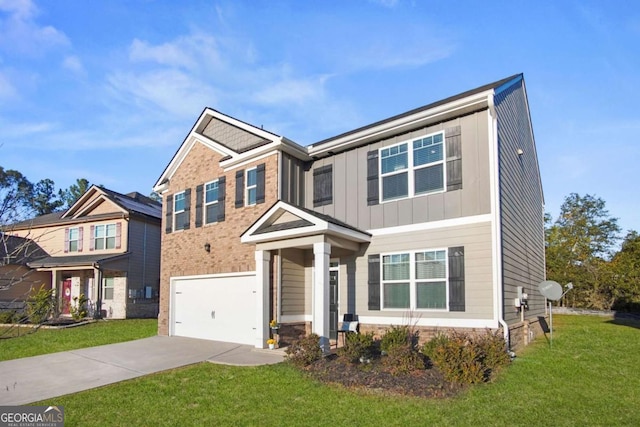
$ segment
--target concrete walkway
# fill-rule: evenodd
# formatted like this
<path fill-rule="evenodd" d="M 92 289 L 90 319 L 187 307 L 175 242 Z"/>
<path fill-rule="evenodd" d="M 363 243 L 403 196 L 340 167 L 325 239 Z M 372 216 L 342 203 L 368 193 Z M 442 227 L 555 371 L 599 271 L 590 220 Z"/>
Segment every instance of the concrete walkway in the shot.
<path fill-rule="evenodd" d="M 253 366 L 283 362 L 284 353 L 280 351 L 256 350 L 252 346 L 179 337 L 157 336 L 133 341 L 0 362 L 0 405 L 21 405 L 85 390 L 125 380 L 204 361 L 241 366 Z"/>

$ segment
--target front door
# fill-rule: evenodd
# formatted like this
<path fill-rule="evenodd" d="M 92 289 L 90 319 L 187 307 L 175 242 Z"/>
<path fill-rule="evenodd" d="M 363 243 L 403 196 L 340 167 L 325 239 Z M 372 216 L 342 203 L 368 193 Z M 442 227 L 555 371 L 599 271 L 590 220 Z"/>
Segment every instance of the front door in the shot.
<path fill-rule="evenodd" d="M 331 265 L 329 273 L 329 286 L 330 290 L 329 309 L 329 331 L 330 339 L 337 340 L 338 320 L 338 285 L 339 281 L 338 279 L 339 275 L 338 264 L 337 262 L 331 262 Z"/>
<path fill-rule="evenodd" d="M 72 283 L 71 279 L 67 279 L 63 281 L 62 290 L 62 308 L 61 310 L 62 314 L 70 314 L 71 298 L 71 293 Z"/>

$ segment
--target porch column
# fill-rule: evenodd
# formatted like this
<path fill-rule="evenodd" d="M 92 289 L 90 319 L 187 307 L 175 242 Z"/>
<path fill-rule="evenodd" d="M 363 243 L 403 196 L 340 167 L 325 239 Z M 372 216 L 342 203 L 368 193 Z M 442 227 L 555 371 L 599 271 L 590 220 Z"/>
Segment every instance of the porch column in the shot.
<path fill-rule="evenodd" d="M 266 341 L 269 337 L 269 282 L 270 274 L 269 270 L 270 256 L 270 252 L 262 250 L 255 250 L 256 270 L 256 335 L 255 348 L 266 348 Z"/>
<path fill-rule="evenodd" d="M 320 346 L 324 354 L 328 354 L 330 350 L 329 333 L 330 328 L 329 323 L 329 302 L 330 298 L 329 279 L 329 267 L 331 248 L 329 243 L 322 242 L 318 243 L 314 243 L 313 249 L 315 262 L 313 298 L 312 331 L 320 337 Z"/>

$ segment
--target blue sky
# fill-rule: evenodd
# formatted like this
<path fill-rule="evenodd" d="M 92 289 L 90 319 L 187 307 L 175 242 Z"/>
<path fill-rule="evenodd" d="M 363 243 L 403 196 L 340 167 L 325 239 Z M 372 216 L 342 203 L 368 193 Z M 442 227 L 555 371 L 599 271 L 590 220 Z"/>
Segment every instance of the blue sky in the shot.
<path fill-rule="evenodd" d="M 640 230 L 638 177 L 640 118 L 636 104 L 640 96 L 640 6 L 631 1 L 471 2 L 383 0 L 299 1 L 43 0 L 0 0 L 0 166 L 21 171 L 33 182 L 50 177 L 62 189 L 81 177 L 120 192 L 138 191 L 147 194 L 206 105 L 306 145 L 337 134 L 523 71 L 525 76 L 545 194 L 546 210 L 556 217 L 563 199 L 572 192 L 600 196 L 624 229 Z"/>

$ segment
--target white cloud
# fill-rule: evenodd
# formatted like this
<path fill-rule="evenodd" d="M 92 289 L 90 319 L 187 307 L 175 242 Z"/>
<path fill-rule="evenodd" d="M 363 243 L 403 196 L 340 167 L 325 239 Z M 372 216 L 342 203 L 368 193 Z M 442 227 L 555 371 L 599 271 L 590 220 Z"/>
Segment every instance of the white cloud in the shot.
<path fill-rule="evenodd" d="M 138 39 L 134 39 L 129 49 L 129 59 L 133 62 L 153 62 L 158 64 L 176 68 L 194 69 L 198 67 L 217 67 L 222 63 L 216 39 L 212 36 L 201 33 L 195 33 L 188 36 L 180 37 L 172 41 L 158 45 L 152 45 L 147 42 Z"/>
<path fill-rule="evenodd" d="M 77 56 L 71 55 L 65 57 L 62 63 L 63 68 L 67 69 L 77 75 L 84 75 L 86 72 L 82 63 L 80 59 Z"/>
<path fill-rule="evenodd" d="M 384 7 L 390 8 L 394 8 L 398 5 L 400 0 L 369 0 L 371 3 L 378 4 Z"/>
<path fill-rule="evenodd" d="M 37 8 L 33 2 L 29 0 L 0 0 L 0 11 L 6 12 L 6 17 L 0 17 L 0 33 L 3 35 L 0 38 L 0 48 L 5 50 L 27 55 L 38 55 L 53 47 L 70 45 L 70 43 L 65 34 L 52 26 L 39 24 L 34 20 L 38 12 Z"/>
<path fill-rule="evenodd" d="M 7 100 L 15 97 L 17 94 L 15 89 L 7 77 L 0 71 L 0 100 Z"/>
<path fill-rule="evenodd" d="M 266 105 L 281 104 L 279 105 L 294 104 L 300 105 L 310 102 L 316 102 L 322 100 L 325 96 L 324 85 L 329 76 L 321 76 L 319 77 L 285 79 L 271 83 L 259 90 L 254 95 L 254 101 Z"/>

